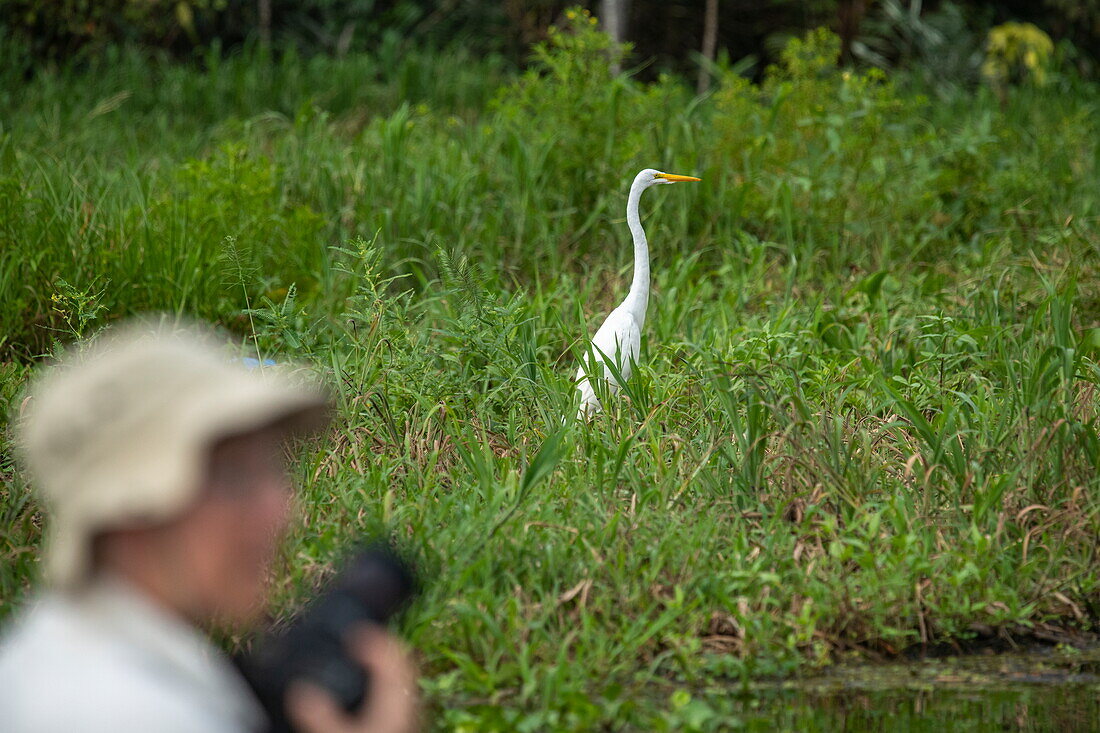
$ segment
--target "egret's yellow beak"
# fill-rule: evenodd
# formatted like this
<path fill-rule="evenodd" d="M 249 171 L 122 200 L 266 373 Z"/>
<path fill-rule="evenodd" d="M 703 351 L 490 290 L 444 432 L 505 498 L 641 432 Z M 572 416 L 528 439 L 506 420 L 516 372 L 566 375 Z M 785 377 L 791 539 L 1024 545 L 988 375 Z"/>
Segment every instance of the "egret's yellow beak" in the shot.
<path fill-rule="evenodd" d="M 660 173 L 655 176 L 657 178 L 666 180 L 672 182 L 697 182 L 701 180 L 700 178 L 689 176 L 667 173 Z"/>

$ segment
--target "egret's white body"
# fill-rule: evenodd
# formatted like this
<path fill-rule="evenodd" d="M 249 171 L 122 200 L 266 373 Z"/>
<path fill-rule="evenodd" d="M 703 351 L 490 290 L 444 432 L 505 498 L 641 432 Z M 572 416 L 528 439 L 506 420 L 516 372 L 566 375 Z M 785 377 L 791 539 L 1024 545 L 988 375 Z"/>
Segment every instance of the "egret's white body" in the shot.
<path fill-rule="evenodd" d="M 617 392 L 620 385 L 608 363 L 609 359 L 624 380 L 629 378 L 640 353 L 641 335 L 646 316 L 650 286 L 650 265 L 648 243 L 639 215 L 639 203 L 642 192 L 650 186 L 685 181 L 698 181 L 698 178 L 665 173 L 652 169 L 643 169 L 634 179 L 628 197 L 626 219 L 634 242 L 634 273 L 629 293 L 623 302 L 614 309 L 594 335 L 591 344 L 591 363 L 581 365 L 576 375 L 577 387 L 580 394 L 579 418 L 586 418 L 600 411 L 602 407 L 588 376 L 599 377 L 601 370 L 611 392 Z M 584 360 L 590 358 L 586 352 Z"/>

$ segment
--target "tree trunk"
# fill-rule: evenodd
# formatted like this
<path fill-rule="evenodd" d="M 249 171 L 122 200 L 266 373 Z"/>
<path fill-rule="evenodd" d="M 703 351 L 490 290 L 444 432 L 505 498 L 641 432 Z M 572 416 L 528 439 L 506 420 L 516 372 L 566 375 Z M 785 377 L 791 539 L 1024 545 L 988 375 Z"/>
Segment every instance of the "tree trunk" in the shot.
<path fill-rule="evenodd" d="M 607 32 L 616 43 L 625 43 L 629 8 L 629 0 L 601 0 L 601 19 Z"/>
<path fill-rule="evenodd" d="M 705 10 L 703 40 L 701 53 L 704 59 L 711 62 L 715 60 L 718 29 L 718 0 L 707 0 Z M 709 89 L 711 81 L 710 72 L 706 64 L 702 62 L 700 66 L 697 87 L 697 94 L 703 94 Z"/>
<path fill-rule="evenodd" d="M 867 0 L 841 0 L 837 7 L 838 34 L 841 41 L 841 61 L 846 63 L 853 59 L 851 49 L 854 40 L 858 37 L 862 20 L 867 10 Z"/>
<path fill-rule="evenodd" d="M 271 39 L 272 6 L 270 0 L 258 0 L 258 21 L 260 42 L 265 48 L 270 47 Z"/>
<path fill-rule="evenodd" d="M 620 44 L 626 42 L 630 0 L 601 0 L 600 9 L 600 18 L 604 28 L 614 42 Z M 612 71 L 616 74 L 621 70 L 616 63 Z"/>

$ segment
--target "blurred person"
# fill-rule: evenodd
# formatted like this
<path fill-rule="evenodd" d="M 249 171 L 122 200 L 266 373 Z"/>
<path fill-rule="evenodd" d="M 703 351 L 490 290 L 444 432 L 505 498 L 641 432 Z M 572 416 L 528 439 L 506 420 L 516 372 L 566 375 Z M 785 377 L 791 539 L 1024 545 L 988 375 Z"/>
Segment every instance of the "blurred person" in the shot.
<path fill-rule="evenodd" d="M 209 627 L 245 628 L 258 622 L 266 605 L 269 573 L 292 514 L 292 491 L 284 461 L 286 438 L 322 427 L 327 412 L 324 393 L 272 370 L 250 370 L 229 360 L 195 329 L 142 329 L 132 326 L 47 369 L 32 385 L 17 435 L 28 477 L 43 498 L 49 520 L 42 558 L 44 585 L 0 639 L 0 729 L 14 733 L 64 733 L 121 731 L 231 733 L 262 731 L 268 726 L 264 713 L 236 668 L 200 631 Z M 322 690 L 299 683 L 288 695 L 287 711 L 299 730 L 308 733 L 399 733 L 416 728 L 415 674 L 407 655 L 387 632 L 364 626 L 350 636 L 349 651 L 368 670 L 370 695 L 359 714 L 349 716 Z"/>

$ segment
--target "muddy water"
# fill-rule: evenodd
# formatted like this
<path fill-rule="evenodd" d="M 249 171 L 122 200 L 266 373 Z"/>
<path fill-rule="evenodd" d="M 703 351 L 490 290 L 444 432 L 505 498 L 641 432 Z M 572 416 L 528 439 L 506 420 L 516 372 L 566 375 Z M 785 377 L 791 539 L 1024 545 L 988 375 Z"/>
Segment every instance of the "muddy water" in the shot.
<path fill-rule="evenodd" d="M 806 731 L 932 731 L 939 733 L 962 731 L 1100 731 L 1100 647 L 1083 650 L 1046 648 L 1017 653 L 943 658 L 901 664 L 838 666 L 820 676 L 754 685 L 747 691 L 730 726 L 756 730 Z"/>

